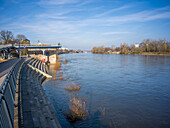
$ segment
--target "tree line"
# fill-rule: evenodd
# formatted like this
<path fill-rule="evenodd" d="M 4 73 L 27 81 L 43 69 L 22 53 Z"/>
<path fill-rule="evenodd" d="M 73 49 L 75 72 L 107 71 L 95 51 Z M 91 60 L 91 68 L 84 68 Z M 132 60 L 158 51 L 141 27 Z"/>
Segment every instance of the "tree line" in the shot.
<path fill-rule="evenodd" d="M 92 53 L 97 54 L 103 54 L 115 52 L 120 52 L 120 54 L 131 54 L 146 52 L 163 53 L 169 53 L 170 51 L 170 42 L 169 42 L 165 40 L 155 40 L 147 39 L 143 41 L 139 44 L 133 44 L 129 46 L 128 43 L 123 43 L 119 45 L 121 46 L 114 48 L 114 46 L 110 47 L 98 46 L 100 47 L 93 47 L 92 49 Z"/>
<path fill-rule="evenodd" d="M 14 34 L 10 31 L 6 30 L 1 30 L 0 33 L 0 42 L 1 40 L 0 44 L 14 44 L 15 42 L 16 41 L 16 43 L 20 43 L 19 42 L 15 40 L 17 39 L 20 40 L 21 45 L 22 44 L 30 44 L 30 42 L 26 37 L 26 36 L 22 34 L 19 34 L 15 37 L 17 38 L 14 38 Z"/>

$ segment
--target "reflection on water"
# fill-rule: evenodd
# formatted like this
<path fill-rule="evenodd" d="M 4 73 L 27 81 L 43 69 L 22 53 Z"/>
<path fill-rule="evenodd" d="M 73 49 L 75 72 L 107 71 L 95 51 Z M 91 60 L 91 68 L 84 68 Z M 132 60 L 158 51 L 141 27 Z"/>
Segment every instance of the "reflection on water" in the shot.
<path fill-rule="evenodd" d="M 139 127 L 144 128 L 158 128 L 162 127 L 166 128 L 170 127 L 170 61 L 170 57 L 162 56 L 151 56 L 129 55 L 125 56 L 119 55 L 109 55 L 87 54 L 68 54 L 63 56 L 63 60 L 67 59 L 67 64 L 61 64 L 61 69 L 56 69 L 54 65 L 51 65 L 49 68 L 51 74 L 58 77 L 62 76 L 66 80 L 55 80 L 51 79 L 46 81 L 43 86 L 47 95 L 55 110 L 55 112 L 60 122 L 63 127 L 77 127 L 75 128 L 84 127 L 90 128 L 92 127 L 96 128 L 104 127 L 127 128 L 135 128 Z M 68 112 L 68 108 L 70 99 L 74 95 L 80 99 L 86 98 L 86 108 L 88 111 L 89 116 L 87 120 L 78 121 L 73 123 L 69 122 L 66 118 L 65 114 Z M 68 91 L 65 89 L 68 84 L 72 84 L 73 82 L 80 85 L 81 87 L 79 91 Z M 62 74 L 59 72 L 63 72 Z"/>

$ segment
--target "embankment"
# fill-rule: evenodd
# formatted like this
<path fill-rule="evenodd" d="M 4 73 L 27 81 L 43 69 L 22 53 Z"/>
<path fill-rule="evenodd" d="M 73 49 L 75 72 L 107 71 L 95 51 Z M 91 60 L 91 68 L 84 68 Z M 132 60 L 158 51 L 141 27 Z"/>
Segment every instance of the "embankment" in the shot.
<path fill-rule="evenodd" d="M 18 89 L 18 97 L 16 97 L 16 102 L 17 106 L 15 109 L 15 118 L 14 125 L 15 127 L 19 127 L 23 126 L 25 128 L 33 128 L 37 127 L 46 128 L 59 128 L 61 127 L 59 123 L 47 97 L 41 84 L 46 78 L 46 77 L 36 70 L 27 65 L 31 65 L 35 68 L 37 68 L 42 71 L 45 71 L 41 62 L 34 59 L 29 59 L 31 60 L 28 60 L 24 63 L 20 72 L 19 82 Z"/>

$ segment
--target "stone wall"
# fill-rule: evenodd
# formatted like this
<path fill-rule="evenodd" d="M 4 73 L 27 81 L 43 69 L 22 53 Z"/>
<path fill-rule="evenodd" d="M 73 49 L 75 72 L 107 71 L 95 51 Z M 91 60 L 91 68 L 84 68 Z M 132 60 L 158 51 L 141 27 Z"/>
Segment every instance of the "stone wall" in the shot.
<path fill-rule="evenodd" d="M 55 64 L 57 59 L 56 58 L 56 54 L 51 55 L 49 56 L 49 60 L 50 64 Z M 43 59 L 43 55 L 42 54 L 34 55 L 33 54 L 29 56 L 32 57 L 42 61 Z M 48 56 L 45 55 L 45 62 L 49 61 L 48 60 Z"/>

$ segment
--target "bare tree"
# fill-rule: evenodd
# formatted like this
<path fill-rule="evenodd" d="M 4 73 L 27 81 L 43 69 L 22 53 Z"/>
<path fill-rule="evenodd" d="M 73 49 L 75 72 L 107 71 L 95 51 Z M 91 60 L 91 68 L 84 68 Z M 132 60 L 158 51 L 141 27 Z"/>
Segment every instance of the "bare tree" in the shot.
<path fill-rule="evenodd" d="M 97 47 L 93 47 L 92 49 L 92 53 L 96 53 L 97 49 Z"/>
<path fill-rule="evenodd" d="M 17 39 L 22 40 L 20 39 L 24 40 L 27 39 L 25 35 L 19 34 L 17 35 Z"/>
<path fill-rule="evenodd" d="M 25 43 L 24 39 L 25 41 L 27 39 L 25 35 L 21 34 L 19 34 L 15 37 L 17 37 L 17 39 L 19 39 L 21 44 L 24 44 Z"/>
<path fill-rule="evenodd" d="M 115 46 L 116 45 L 113 45 L 111 47 L 113 53 Z"/>
<path fill-rule="evenodd" d="M 92 53 L 103 54 L 104 54 L 111 50 L 113 51 L 117 51 L 118 53 L 118 51 L 122 54 L 127 54 L 132 53 L 132 54 L 136 53 L 147 52 L 156 52 L 161 53 L 166 52 L 170 52 L 170 42 L 169 42 L 165 40 L 155 40 L 147 39 L 143 41 L 139 44 L 139 47 L 135 47 L 135 45 L 133 44 L 130 46 L 129 47 L 127 43 L 124 43 L 119 46 L 121 47 L 116 47 L 114 50 L 114 46 L 110 47 L 106 47 L 106 48 L 103 46 L 97 47 L 93 47 L 92 52 Z"/>
<path fill-rule="evenodd" d="M 124 42 L 124 43 L 120 45 L 121 53 L 123 54 L 127 54 L 129 50 L 128 44 Z"/>
<path fill-rule="evenodd" d="M 4 41 L 4 44 L 6 44 L 11 40 L 13 39 L 13 33 L 12 32 L 7 30 L 8 31 L 2 30 L 0 33 L 0 40 Z"/>

